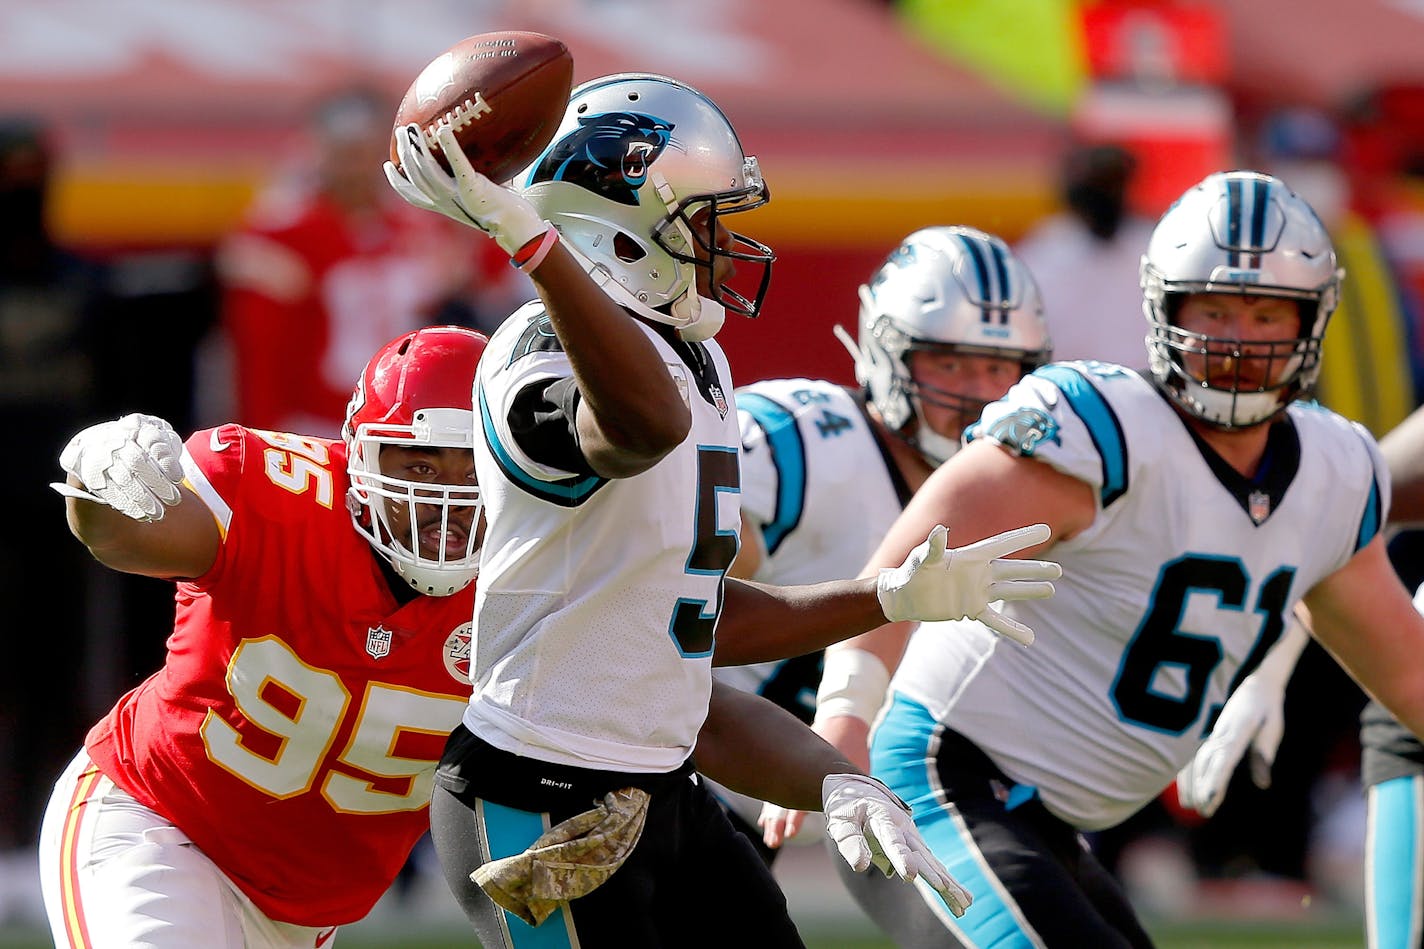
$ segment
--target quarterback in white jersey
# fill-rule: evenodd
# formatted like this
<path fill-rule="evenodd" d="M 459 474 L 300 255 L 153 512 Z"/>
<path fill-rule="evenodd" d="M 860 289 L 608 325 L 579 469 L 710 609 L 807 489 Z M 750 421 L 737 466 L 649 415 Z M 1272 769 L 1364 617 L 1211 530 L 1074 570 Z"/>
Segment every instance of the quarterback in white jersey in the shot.
<path fill-rule="evenodd" d="M 478 408 L 485 435 L 476 451 L 476 468 L 485 485 L 488 555 L 484 560 L 475 606 L 481 621 L 472 667 L 474 694 L 464 719 L 468 729 L 506 751 L 563 764 L 662 773 L 677 769 L 691 753 L 706 708 L 684 698 L 709 693 L 714 628 L 720 607 L 722 574 L 737 550 L 737 421 L 730 399 L 727 362 L 716 342 L 680 343 L 638 323 L 688 400 L 692 418 L 688 446 L 634 477 L 610 479 L 591 474 L 580 458 L 567 469 L 529 456 L 511 432 L 511 426 L 536 427 L 537 421 L 515 403 L 529 387 L 572 378 L 572 370 L 538 302 L 511 316 L 491 338 L 487 372 L 478 377 Z"/>
<path fill-rule="evenodd" d="M 1035 282 L 1001 238 L 966 226 L 935 226 L 910 233 L 861 286 L 857 340 L 835 328 L 854 359 L 859 391 L 823 379 L 767 379 L 736 389 L 741 428 L 741 499 L 743 546 L 729 574 L 775 584 L 812 583 L 857 575 L 909 498 L 937 465 L 958 450 L 963 430 L 1017 379 L 1048 360 L 1051 347 Z M 717 680 L 762 695 L 810 722 L 821 674 L 821 654 L 817 652 L 774 663 L 717 668 Z M 782 838 L 775 808 L 767 813 L 764 832 L 756 830 L 763 803 L 716 787 L 719 797 L 733 809 L 733 823 L 750 835 L 764 857 L 771 861 Z M 819 836 L 803 829 L 797 839 L 808 842 Z"/>
<path fill-rule="evenodd" d="M 905 798 L 936 856 L 983 895 L 963 919 L 953 919 L 935 897 L 880 892 L 865 909 L 903 945 L 1151 946 L 1150 938 L 1118 886 L 1082 842 L 1080 832 L 1113 826 L 1157 796 L 1192 757 L 1226 699 L 1281 640 L 1286 618 L 1299 602 L 1309 610 L 1314 633 L 1344 667 L 1413 731 L 1424 731 L 1424 623 L 1390 566 L 1379 531 L 1388 510 L 1389 478 L 1374 440 L 1363 428 L 1299 399 L 1309 396 L 1340 279 L 1329 237 L 1310 207 L 1276 178 L 1245 171 L 1213 174 L 1182 196 L 1157 224 L 1142 265 L 1151 378 L 1112 364 L 1064 363 L 1043 367 L 986 410 L 969 445 L 929 477 L 869 563 L 885 566 L 925 523 L 945 523 L 972 540 L 1005 518 L 1036 517 L 1051 525 L 1065 572 L 1051 609 L 1007 603 L 1004 611 L 1038 630 L 1031 650 L 997 642 L 975 624 L 889 625 L 827 650 L 826 681 L 861 683 L 820 701 L 816 727 L 854 760 L 866 761 L 869 720 L 879 718 L 867 753 L 873 772 Z"/>
<path fill-rule="evenodd" d="M 419 128 L 408 125 L 397 138 L 403 172 L 387 164 L 387 179 L 408 201 L 485 229 L 533 279 L 541 299 L 514 313 L 494 335 L 476 381 L 476 472 L 483 482 L 486 522 L 471 664 L 473 695 L 441 758 L 431 805 L 431 832 L 446 880 L 486 947 L 802 945 L 775 880 L 694 775 L 693 745 L 720 692 L 711 682 L 712 661 L 755 662 L 807 652 L 894 618 L 983 617 L 1013 635 L 1026 634 L 990 608 L 991 599 L 1051 595 L 1057 565 L 1000 558 L 1048 536 L 1039 525 L 967 550 L 946 550 L 941 528 L 907 562 L 884 577 L 789 588 L 723 581 L 738 548 L 738 427 L 727 362 L 713 338 L 727 310 L 755 316 L 768 283 L 771 250 L 726 228 L 724 217 L 765 204 L 767 187 L 724 116 L 702 93 L 667 77 L 628 73 L 589 81 L 573 91 L 563 123 L 516 193 L 473 171 L 446 125 L 436 131 L 454 174 L 441 170 Z M 787 804 L 822 803 L 841 853 L 858 871 L 874 865 L 943 894 L 950 911 L 962 913 L 971 898 L 929 856 L 902 803 L 792 719 L 794 740 L 775 739 L 787 759 L 766 770 L 742 767 L 730 784 Z M 708 917 L 708 900 L 727 902 L 739 911 Z M 733 282 L 740 268 L 762 279 Z"/>

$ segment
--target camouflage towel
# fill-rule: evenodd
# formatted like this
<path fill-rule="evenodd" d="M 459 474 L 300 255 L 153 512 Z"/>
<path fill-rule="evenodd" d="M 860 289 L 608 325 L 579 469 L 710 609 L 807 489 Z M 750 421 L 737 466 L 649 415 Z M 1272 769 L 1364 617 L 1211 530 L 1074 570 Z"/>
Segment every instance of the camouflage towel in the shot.
<path fill-rule="evenodd" d="M 534 841 L 525 852 L 484 864 L 469 875 L 495 903 L 537 927 L 564 902 L 590 893 L 608 879 L 628 857 L 640 838 L 646 819 L 649 793 L 631 787 L 608 793 L 600 805 L 557 824 Z"/>

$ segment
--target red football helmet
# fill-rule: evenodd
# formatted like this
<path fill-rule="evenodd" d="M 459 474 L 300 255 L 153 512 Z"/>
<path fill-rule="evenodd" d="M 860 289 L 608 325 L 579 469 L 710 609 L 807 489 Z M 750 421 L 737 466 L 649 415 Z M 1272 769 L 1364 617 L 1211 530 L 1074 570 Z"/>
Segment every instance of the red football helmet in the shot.
<path fill-rule="evenodd" d="M 461 327 L 443 326 L 419 329 L 390 341 L 371 359 L 363 371 L 349 402 L 342 434 L 348 450 L 348 506 L 356 528 L 405 581 L 424 595 L 443 596 L 453 594 L 471 583 L 478 572 L 481 500 L 478 485 L 418 482 L 387 476 L 380 469 L 380 449 L 384 445 L 472 448 L 475 436 L 472 396 L 477 365 L 488 341 L 483 335 Z M 416 507 L 440 509 L 440 537 L 464 535 L 463 554 L 451 555 L 450 547 L 441 542 L 438 555 L 421 554 Z M 393 528 L 391 508 L 405 505 L 409 513 L 404 530 Z M 475 512 L 468 520 L 462 514 L 466 508 Z"/>

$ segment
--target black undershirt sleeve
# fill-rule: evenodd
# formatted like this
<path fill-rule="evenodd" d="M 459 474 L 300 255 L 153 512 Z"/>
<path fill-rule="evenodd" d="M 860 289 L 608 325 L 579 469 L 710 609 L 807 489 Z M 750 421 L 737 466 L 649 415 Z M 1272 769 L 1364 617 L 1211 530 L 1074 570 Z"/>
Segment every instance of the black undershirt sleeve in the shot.
<path fill-rule="evenodd" d="M 519 446 L 530 458 L 539 463 L 584 476 L 597 476 L 584 457 L 579 445 L 575 419 L 581 395 L 572 376 L 529 384 L 515 396 L 509 414 L 509 423 L 512 435 Z"/>

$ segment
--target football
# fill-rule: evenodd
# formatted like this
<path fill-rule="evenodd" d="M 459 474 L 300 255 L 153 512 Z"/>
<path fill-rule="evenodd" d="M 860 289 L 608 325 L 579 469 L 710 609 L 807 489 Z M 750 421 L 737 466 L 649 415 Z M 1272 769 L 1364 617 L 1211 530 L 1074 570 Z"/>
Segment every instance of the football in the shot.
<path fill-rule="evenodd" d="M 460 41 L 425 67 L 410 86 L 398 108 L 393 129 L 390 160 L 400 168 L 394 136 L 409 123 L 420 125 L 432 150 L 446 171 L 450 171 L 434 134 L 441 123 L 452 124 L 458 142 L 474 168 L 496 182 L 504 183 L 533 161 L 548 144 L 563 117 L 572 87 L 573 61 L 566 44 L 555 38 L 535 32 L 501 31 L 474 35 Z"/>

